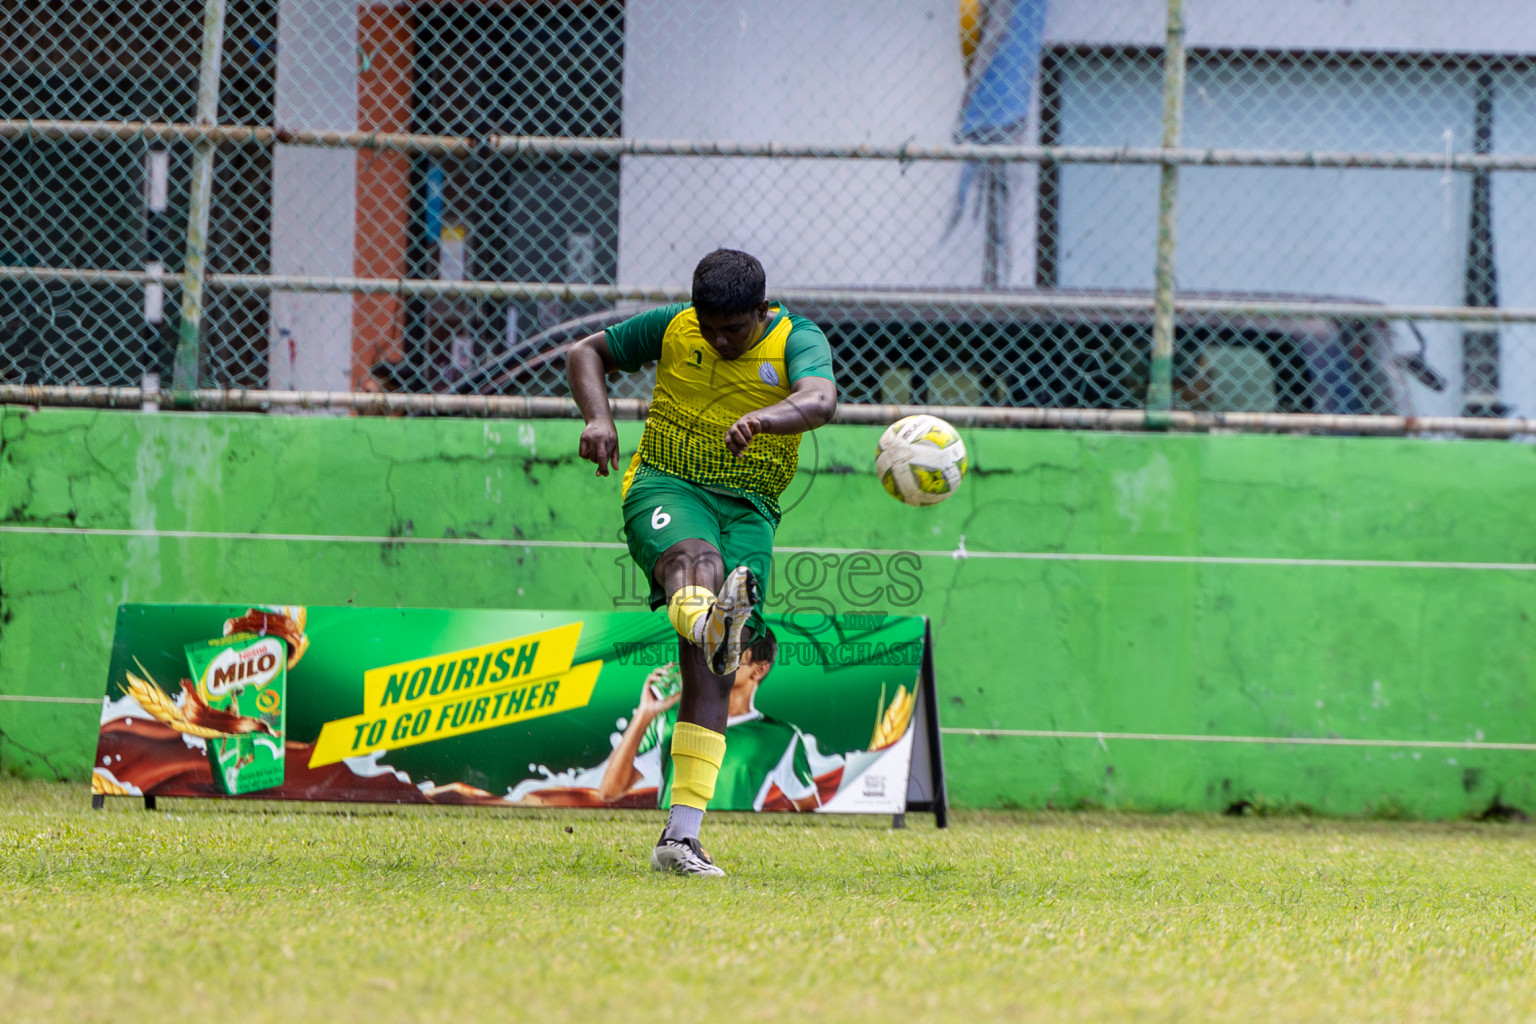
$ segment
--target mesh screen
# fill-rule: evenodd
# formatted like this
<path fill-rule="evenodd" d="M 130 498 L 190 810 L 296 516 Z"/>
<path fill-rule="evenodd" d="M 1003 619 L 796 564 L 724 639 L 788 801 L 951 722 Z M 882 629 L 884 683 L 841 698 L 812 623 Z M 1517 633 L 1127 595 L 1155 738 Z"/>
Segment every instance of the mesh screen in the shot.
<path fill-rule="evenodd" d="M 1521 227 L 1536 215 L 1536 26 L 1515 0 L 1412 7 L 1381 0 L 1239 5 L 1216 0 L 737 0 L 359 2 L 355 0 L 0 0 L 0 383 L 132 386 L 155 374 L 166 386 L 564 396 L 563 346 L 646 307 L 686 296 L 694 263 L 718 245 L 749 250 L 764 260 L 772 298 L 820 323 L 832 341 L 844 403 L 1046 408 L 1499 416 L 1535 416 L 1536 244 Z M 613 381 L 615 396 L 646 395 L 645 374 Z"/>

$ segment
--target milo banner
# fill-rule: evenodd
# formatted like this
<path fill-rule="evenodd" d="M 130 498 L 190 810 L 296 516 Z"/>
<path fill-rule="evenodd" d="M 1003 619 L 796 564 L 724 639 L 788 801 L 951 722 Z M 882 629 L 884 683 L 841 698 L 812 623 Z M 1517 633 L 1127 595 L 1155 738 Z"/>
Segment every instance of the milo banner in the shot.
<path fill-rule="evenodd" d="M 94 796 L 226 796 L 283 799 L 536 806 L 653 808 L 670 806 L 670 744 L 680 689 L 676 636 L 664 615 L 646 613 L 135 604 L 120 606 L 93 777 Z M 754 646 L 734 678 L 725 757 L 711 809 L 901 814 L 910 808 L 945 813 L 927 622 L 919 617 L 797 615 L 768 618 L 772 636 Z"/>

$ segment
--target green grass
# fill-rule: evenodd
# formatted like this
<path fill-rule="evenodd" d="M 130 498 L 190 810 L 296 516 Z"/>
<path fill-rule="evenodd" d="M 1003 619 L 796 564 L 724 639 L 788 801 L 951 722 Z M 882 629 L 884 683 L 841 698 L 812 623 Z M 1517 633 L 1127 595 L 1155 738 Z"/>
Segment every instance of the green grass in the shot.
<path fill-rule="evenodd" d="M 8 1022 L 194 1020 L 415 1022 L 608 1020 L 705 1022 L 899 1020 L 1508 1020 L 1536 1016 L 1536 827 L 1508 824 L 1344 823 L 1288 818 L 1145 817 L 1102 814 L 967 814 L 942 833 L 923 815 L 899 832 L 882 819 L 716 816 L 706 822 L 706 842 L 732 877 L 716 882 L 654 877 L 644 864 L 661 819 L 657 814 L 547 813 L 163 801 L 154 814 L 125 799 L 92 813 L 84 787 L 0 780 L 0 1018 Z"/>

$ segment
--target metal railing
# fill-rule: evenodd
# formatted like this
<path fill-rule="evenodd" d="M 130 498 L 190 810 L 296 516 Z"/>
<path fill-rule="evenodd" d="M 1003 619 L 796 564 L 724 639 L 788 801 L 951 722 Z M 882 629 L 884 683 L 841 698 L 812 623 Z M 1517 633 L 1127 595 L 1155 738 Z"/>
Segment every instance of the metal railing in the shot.
<path fill-rule="evenodd" d="M 0 340 L 11 342 L 0 393 L 32 403 L 144 404 L 206 408 L 315 408 L 477 414 L 561 395 L 555 375 L 506 381 L 494 396 L 442 393 L 520 353 L 519 344 L 596 310 L 686 299 L 685 213 L 726 174 L 761 182 L 741 192 L 759 216 L 778 216 L 812 248 L 840 245 L 841 207 L 880 211 L 914 202 L 934 229 L 894 248 L 872 231 L 851 243 L 846 281 L 812 259 L 767 259 L 776 300 L 826 311 L 839 364 L 848 367 L 843 417 L 926 404 L 996 424 L 1528 435 L 1520 410 L 1536 399 L 1535 294 L 1499 305 L 1495 255 L 1523 266 L 1524 243 L 1493 247 L 1498 224 L 1516 222 L 1536 153 L 1492 145 L 1494 100 L 1518 116 L 1535 73 L 1526 57 L 1344 47 L 1350 26 L 1324 18 L 1314 47 L 1185 47 L 1186 0 L 1167 0 L 1161 38 L 1078 11 L 1064 20 L 1082 36 L 1047 40 L 1044 0 L 984 3 L 980 42 L 943 60 L 917 43 L 909 111 L 882 112 L 882 92 L 901 104 L 897 82 L 869 81 L 836 132 L 826 111 L 798 109 L 801 142 L 641 133 L 647 126 L 698 123 L 705 101 L 644 83 L 671 71 L 640 46 L 687 10 L 604 2 L 579 12 L 475 3 L 335 6 L 314 0 L 276 0 L 231 13 L 221 0 L 137 3 L 117 28 L 126 49 L 164 38 L 199 50 L 172 55 L 182 99 L 133 100 L 121 73 L 83 102 L 35 99 L 43 71 L 97 82 L 45 37 L 58 22 L 14 1 L 0 4 L 15 117 L 0 121 L 0 211 L 16 206 L 23 244 L 1 245 Z M 1273 242 L 1274 275 L 1225 272 L 1222 244 L 1245 254 L 1289 233 L 1286 205 L 1317 214 L 1339 209 L 1330 187 L 1391 171 L 1444 209 L 1416 211 L 1437 239 L 1410 267 L 1424 282 L 1391 280 L 1395 203 L 1336 215 L 1367 236 L 1360 249 L 1382 260 L 1310 288 L 1309 258 L 1350 262 L 1334 250 L 1291 255 Z M 79 186 L 41 202 L 23 186 L 52 166 L 129 183 L 157 159 L 169 201 L 143 204 L 147 229 L 125 228 L 135 204 Z M 932 139 L 933 113 L 912 96 L 948 75 L 963 93 L 949 141 Z M 1307 126 L 1263 133 L 1297 98 L 1331 131 L 1296 147 Z M 1294 36 L 1284 11 L 1233 16 L 1236 34 Z M 1464 116 L 1466 133 L 1447 128 L 1440 151 L 1404 144 L 1417 123 Z M 352 202 L 350 222 L 317 200 L 329 174 L 352 176 L 330 196 Z M 64 216 L 76 244 L 49 246 L 41 207 Z M 783 247 L 750 231 L 718 240 L 748 248 Z M 1505 183 L 1503 221 L 1489 213 L 1490 181 Z M 1014 124 L 986 105 L 1019 102 L 1031 112 Z M 1141 271 L 1119 254 L 1136 239 L 1148 246 Z M 92 250 L 92 231 L 127 239 L 112 252 Z M 345 155 L 350 164 L 303 165 L 302 153 Z M 393 395 L 348 394 L 377 384 L 383 366 Z M 742 100 L 741 125 L 773 109 Z M 98 99 L 118 116 L 74 117 Z M 326 126 L 325 102 L 356 127 Z M 636 71 L 621 94 L 610 64 Z M 930 134 L 891 132 L 903 115 Z M 486 48 L 511 39 L 505 68 Z M 1229 227 L 1209 223 L 1212 208 L 1228 209 Z M 356 51 L 355 68 L 323 61 Z M 796 116 L 771 131 L 794 139 Z M 603 111 L 579 105 L 607 94 Z"/>

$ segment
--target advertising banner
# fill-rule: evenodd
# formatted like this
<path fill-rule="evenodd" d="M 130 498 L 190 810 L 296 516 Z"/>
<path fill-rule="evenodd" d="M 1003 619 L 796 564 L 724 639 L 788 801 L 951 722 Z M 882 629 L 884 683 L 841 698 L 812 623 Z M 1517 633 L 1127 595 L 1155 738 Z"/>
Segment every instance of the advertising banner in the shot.
<path fill-rule="evenodd" d="M 119 609 L 93 777 L 96 804 L 108 796 L 208 796 L 502 806 L 663 808 L 670 805 L 670 741 L 680 689 L 677 638 L 665 616 L 652 613 L 131 604 Z M 943 814 L 942 770 L 926 620 L 918 616 L 769 615 L 769 635 L 750 649 L 734 678 L 725 757 L 711 809 L 902 814 L 911 807 Z"/>

